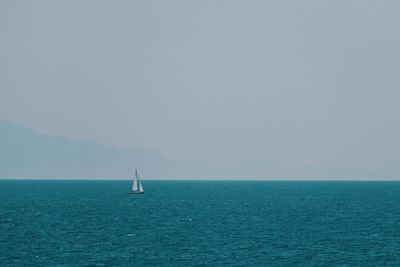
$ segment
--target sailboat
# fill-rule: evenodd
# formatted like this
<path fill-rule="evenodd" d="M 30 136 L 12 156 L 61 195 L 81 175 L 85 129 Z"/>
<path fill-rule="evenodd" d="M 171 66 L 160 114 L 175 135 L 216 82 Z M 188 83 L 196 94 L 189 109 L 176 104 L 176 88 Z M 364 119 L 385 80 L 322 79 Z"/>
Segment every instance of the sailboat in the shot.
<path fill-rule="evenodd" d="M 141 180 L 138 174 L 137 169 L 135 169 L 135 176 L 132 184 L 132 188 L 129 194 L 143 194 L 144 192 L 143 186 L 142 185 Z"/>

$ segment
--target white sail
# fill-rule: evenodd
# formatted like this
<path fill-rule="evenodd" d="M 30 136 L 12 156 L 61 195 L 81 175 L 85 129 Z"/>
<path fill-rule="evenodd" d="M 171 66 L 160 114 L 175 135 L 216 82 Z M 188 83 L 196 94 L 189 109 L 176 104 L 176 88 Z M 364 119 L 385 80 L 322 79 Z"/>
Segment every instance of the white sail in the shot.
<path fill-rule="evenodd" d="M 139 188 L 139 192 L 143 193 L 144 191 L 141 180 L 139 176 L 140 175 L 136 175 L 136 176 L 138 180 Z"/>
<path fill-rule="evenodd" d="M 140 178 L 137 172 L 137 170 L 135 170 L 135 176 L 133 180 L 132 188 L 131 193 L 143 193 L 144 191 Z"/>
<path fill-rule="evenodd" d="M 143 193 L 144 192 L 141 181 L 139 179 L 139 192 Z"/>
<path fill-rule="evenodd" d="M 138 189 L 138 183 L 136 177 L 135 177 L 133 181 L 132 191 L 137 191 Z"/>

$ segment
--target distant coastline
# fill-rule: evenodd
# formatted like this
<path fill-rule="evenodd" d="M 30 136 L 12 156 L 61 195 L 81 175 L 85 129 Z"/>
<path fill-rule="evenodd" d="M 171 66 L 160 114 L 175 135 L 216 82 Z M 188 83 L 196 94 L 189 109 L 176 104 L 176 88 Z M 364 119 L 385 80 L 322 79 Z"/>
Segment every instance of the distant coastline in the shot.
<path fill-rule="evenodd" d="M 319 181 L 323 180 L 336 181 L 342 181 L 346 180 L 355 181 L 363 180 L 367 181 L 396 180 L 400 179 L 389 173 L 383 173 L 373 169 L 345 168 L 337 168 L 285 163 L 279 163 L 259 161 L 246 161 L 234 163 L 218 164 L 204 161 L 176 160 L 170 160 L 159 152 L 151 150 L 136 150 L 131 148 L 99 143 L 93 141 L 71 140 L 59 137 L 40 134 L 24 126 L 0 120 L 0 179 L 88 179 L 101 180 L 130 179 L 134 168 L 142 169 L 145 180 L 169 180 L 172 176 L 174 180 L 261 180 L 272 181 L 276 180 L 297 181 L 302 180 Z"/>

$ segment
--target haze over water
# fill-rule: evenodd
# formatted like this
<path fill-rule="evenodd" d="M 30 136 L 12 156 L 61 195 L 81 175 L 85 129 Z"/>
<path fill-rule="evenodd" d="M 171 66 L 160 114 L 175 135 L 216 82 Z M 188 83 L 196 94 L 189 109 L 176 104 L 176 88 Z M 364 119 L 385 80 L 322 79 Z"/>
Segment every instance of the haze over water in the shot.
<path fill-rule="evenodd" d="M 264 179 L 308 177 L 312 174 L 303 169 L 313 169 L 313 176 L 322 179 L 375 179 L 398 179 L 400 171 L 399 87 L 400 33 L 399 1 L 367 1 L 363 0 L 341 1 L 222 1 L 96 1 L 16 1 L 0 2 L 0 119 L 25 126 L 39 133 L 62 137 L 71 140 L 88 140 L 141 150 L 153 150 L 171 160 L 180 161 L 178 169 L 189 168 L 180 176 L 190 178 L 199 168 L 190 169 L 191 162 L 204 162 L 204 178 L 229 177 L 231 168 L 242 177 Z M 258 166 L 275 165 L 296 170 L 290 173 L 268 172 Z M 68 177 L 68 171 L 62 171 L 50 177 Z M 214 165 L 224 165 L 225 173 L 213 169 Z M 100 176 L 93 167 L 92 173 L 80 177 Z M 133 162 L 122 167 L 127 171 L 135 167 Z"/>

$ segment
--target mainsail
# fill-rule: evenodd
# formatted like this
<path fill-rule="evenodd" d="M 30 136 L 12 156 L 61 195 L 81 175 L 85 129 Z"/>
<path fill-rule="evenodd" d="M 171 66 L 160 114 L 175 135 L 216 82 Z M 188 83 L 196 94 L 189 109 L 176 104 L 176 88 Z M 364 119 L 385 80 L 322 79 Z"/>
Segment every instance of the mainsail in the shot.
<path fill-rule="evenodd" d="M 133 179 L 132 191 L 137 191 L 138 189 L 138 183 L 136 177 L 135 177 L 134 181 Z"/>

